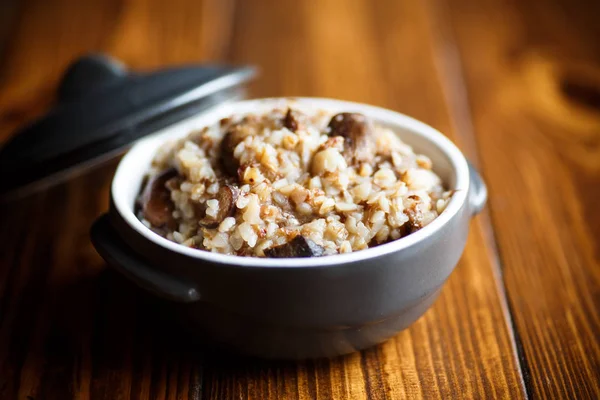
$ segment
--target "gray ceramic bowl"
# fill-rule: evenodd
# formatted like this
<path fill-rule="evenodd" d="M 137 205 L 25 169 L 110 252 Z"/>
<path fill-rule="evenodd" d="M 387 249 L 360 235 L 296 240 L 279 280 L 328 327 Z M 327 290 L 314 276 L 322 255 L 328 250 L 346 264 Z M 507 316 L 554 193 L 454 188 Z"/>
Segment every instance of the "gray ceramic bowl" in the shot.
<path fill-rule="evenodd" d="M 225 104 L 153 135 L 137 143 L 120 162 L 112 183 L 110 213 L 98 220 L 92 229 L 92 239 L 100 254 L 114 267 L 140 286 L 159 296 L 181 304 L 178 308 L 184 315 L 182 323 L 202 335 L 245 354 L 271 358 L 306 358 L 336 356 L 375 345 L 391 337 L 414 322 L 431 306 L 462 254 L 467 237 L 470 219 L 482 208 L 486 200 L 486 187 L 458 149 L 443 135 L 429 126 L 396 112 L 365 105 L 334 100 L 305 98 L 301 99 L 264 99 Z M 396 131 L 404 141 L 432 159 L 435 171 L 455 193 L 444 212 L 430 224 L 405 238 L 373 248 L 352 253 L 315 258 L 267 259 L 223 255 L 188 248 L 169 241 L 150 231 L 134 216 L 134 202 L 155 151 L 165 140 L 185 136 L 191 129 L 204 126 L 229 115 L 265 111 L 275 106 L 283 106 L 293 100 L 293 106 L 309 112 L 313 109 L 360 112 Z"/>

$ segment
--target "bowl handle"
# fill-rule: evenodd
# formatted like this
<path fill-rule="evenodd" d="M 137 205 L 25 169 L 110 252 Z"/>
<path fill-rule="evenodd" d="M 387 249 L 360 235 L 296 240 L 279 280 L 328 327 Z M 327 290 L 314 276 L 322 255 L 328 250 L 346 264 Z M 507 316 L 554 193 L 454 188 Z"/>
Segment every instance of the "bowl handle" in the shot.
<path fill-rule="evenodd" d="M 483 180 L 481 176 L 474 166 L 468 161 L 467 161 L 469 169 L 470 179 L 470 186 L 468 199 L 472 216 L 478 214 L 483 208 L 487 200 L 488 194 L 486 185 Z"/>
<path fill-rule="evenodd" d="M 105 214 L 96 220 L 91 229 L 91 240 L 98 253 L 112 266 L 141 287 L 152 293 L 169 300 L 186 303 L 198 301 L 200 297 L 198 290 L 194 285 L 174 277 L 149 266 L 146 261 L 131 250 L 119 237 L 109 220 L 109 216 Z"/>

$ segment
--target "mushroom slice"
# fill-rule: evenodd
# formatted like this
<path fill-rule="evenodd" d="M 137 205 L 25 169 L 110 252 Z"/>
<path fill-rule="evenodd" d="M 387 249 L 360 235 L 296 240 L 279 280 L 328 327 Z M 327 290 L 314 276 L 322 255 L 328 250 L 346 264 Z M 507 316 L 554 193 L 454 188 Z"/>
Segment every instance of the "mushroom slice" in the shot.
<path fill-rule="evenodd" d="M 299 126 L 299 122 L 297 116 L 297 112 L 294 111 L 290 108 L 288 108 L 287 112 L 283 120 L 283 123 L 284 127 L 293 132 L 297 131 Z"/>
<path fill-rule="evenodd" d="M 330 136 L 339 136 L 344 137 L 344 155 L 349 164 L 354 163 L 369 162 L 373 160 L 375 153 L 375 142 L 372 123 L 363 115 L 358 113 L 340 113 L 333 116 L 329 122 Z"/>
<path fill-rule="evenodd" d="M 234 150 L 241 140 L 240 136 L 237 131 L 235 126 L 228 130 L 225 134 L 221 142 L 220 149 L 220 154 L 219 158 L 221 165 L 223 169 L 229 176 L 233 177 L 237 177 L 238 171 L 239 166 L 240 168 L 239 160 L 234 157 Z"/>
<path fill-rule="evenodd" d="M 315 257 L 322 256 L 324 252 L 324 249 L 313 241 L 300 235 L 298 235 L 288 243 L 268 249 L 264 251 L 265 255 L 270 258 L 286 258 L 309 257 Z"/>
<path fill-rule="evenodd" d="M 236 187 L 229 185 L 224 185 L 219 190 L 216 196 L 219 204 L 219 209 L 217 215 L 214 217 L 206 215 L 199 221 L 199 224 L 204 227 L 213 229 L 217 227 L 224 219 L 232 215 L 235 209 L 235 203 L 238 197 L 239 191 Z"/>
<path fill-rule="evenodd" d="M 178 176 L 177 170 L 170 168 L 150 178 L 143 191 L 141 197 L 141 207 L 144 218 L 153 226 L 159 228 L 166 226 L 170 226 L 174 225 L 175 221 L 172 214 L 174 209 L 174 205 L 171 199 L 171 191 L 167 186 L 167 182 Z"/>

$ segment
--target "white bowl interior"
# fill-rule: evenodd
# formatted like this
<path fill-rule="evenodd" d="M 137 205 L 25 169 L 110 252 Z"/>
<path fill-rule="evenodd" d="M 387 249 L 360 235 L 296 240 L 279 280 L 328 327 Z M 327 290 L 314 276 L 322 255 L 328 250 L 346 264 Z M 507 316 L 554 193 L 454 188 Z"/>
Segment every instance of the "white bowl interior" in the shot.
<path fill-rule="evenodd" d="M 248 266 L 320 266 L 355 261 L 399 250 L 410 245 L 433 232 L 458 212 L 466 198 L 469 185 L 469 175 L 466 161 L 462 154 L 451 141 L 442 134 L 429 126 L 405 115 L 381 108 L 355 103 L 328 99 L 308 98 L 296 98 L 292 99 L 274 98 L 226 103 L 157 132 L 137 142 L 121 161 L 117 169 L 112 183 L 111 194 L 116 209 L 126 222 L 147 239 L 176 252 L 200 259 L 215 262 Z M 368 116 L 377 123 L 388 127 L 395 131 L 403 141 L 412 146 L 416 152 L 424 154 L 431 158 L 435 170 L 448 188 L 457 190 L 444 212 L 428 225 L 416 232 L 406 237 L 380 246 L 351 253 L 311 258 L 281 259 L 270 259 L 225 255 L 189 248 L 170 241 L 153 232 L 142 224 L 134 214 L 134 206 L 143 180 L 159 147 L 167 141 L 177 139 L 187 135 L 192 130 L 216 123 L 221 119 L 233 115 L 267 112 L 274 107 L 285 107 L 288 105 L 308 113 L 318 110 L 325 110 L 333 113 L 340 112 L 358 112 Z"/>

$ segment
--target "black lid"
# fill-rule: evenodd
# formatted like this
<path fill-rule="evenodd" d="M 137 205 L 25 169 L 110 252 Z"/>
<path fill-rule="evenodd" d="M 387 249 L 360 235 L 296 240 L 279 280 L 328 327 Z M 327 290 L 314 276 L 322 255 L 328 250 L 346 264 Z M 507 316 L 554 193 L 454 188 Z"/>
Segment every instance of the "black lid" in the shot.
<path fill-rule="evenodd" d="M 0 198 L 6 199 L 16 197 L 61 181 L 74 173 L 120 153 L 138 139 L 224 101 L 241 97 L 241 85 L 254 76 L 254 68 L 207 65 L 185 66 L 148 73 L 129 72 L 119 63 L 105 55 L 91 55 L 79 59 L 70 66 L 64 76 L 58 91 L 59 103 L 45 116 L 16 133 L 0 150 Z"/>

